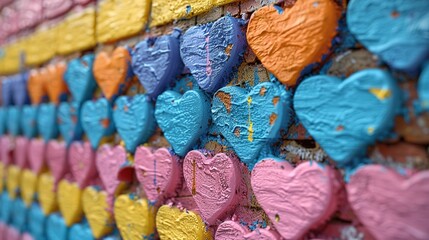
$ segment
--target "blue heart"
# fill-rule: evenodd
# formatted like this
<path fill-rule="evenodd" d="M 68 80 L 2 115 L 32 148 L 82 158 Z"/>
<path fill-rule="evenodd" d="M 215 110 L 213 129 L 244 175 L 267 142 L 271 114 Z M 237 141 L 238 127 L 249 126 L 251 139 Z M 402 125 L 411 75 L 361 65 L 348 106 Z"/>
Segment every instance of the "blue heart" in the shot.
<path fill-rule="evenodd" d="M 81 103 L 87 100 L 91 99 L 93 93 L 96 87 L 96 83 L 93 74 L 93 65 L 95 57 L 94 54 L 87 54 L 80 58 L 76 58 L 72 60 L 68 63 L 67 69 L 65 73 L 64 78 L 72 95 L 75 102 Z"/>
<path fill-rule="evenodd" d="M 154 131 L 156 126 L 156 123 L 154 117 L 154 108 L 152 103 L 148 99 L 146 95 L 137 95 L 133 97 L 122 96 L 116 100 L 113 115 L 115 125 L 119 134 L 124 141 L 127 151 L 134 152 L 137 146 L 147 141 Z"/>
<path fill-rule="evenodd" d="M 29 213 L 28 229 L 32 236 L 37 240 L 42 240 L 46 239 L 45 236 L 45 230 L 46 218 L 43 213 L 41 208 L 38 204 L 34 203 L 30 206 Z"/>
<path fill-rule="evenodd" d="M 7 127 L 9 134 L 13 135 L 11 136 L 16 136 L 20 134 L 21 130 L 20 119 L 21 121 L 21 110 L 19 107 L 13 106 L 9 106 L 7 112 Z"/>
<path fill-rule="evenodd" d="M 107 99 L 103 98 L 96 101 L 87 101 L 83 104 L 81 112 L 81 122 L 83 129 L 87 136 L 93 148 L 97 148 L 99 144 L 103 137 L 108 136 L 114 133 L 115 128 L 112 119 L 112 110 L 110 105 Z"/>
<path fill-rule="evenodd" d="M 6 191 L 4 191 L 1 195 L 1 206 L 0 217 L 2 222 L 7 224 L 10 223 L 12 217 L 13 207 L 13 200 L 11 199 Z"/>
<path fill-rule="evenodd" d="M 208 92 L 214 92 L 226 84 L 228 80 L 232 77 L 232 70 L 240 64 L 240 60 L 246 49 L 246 40 L 245 35 L 241 29 L 242 22 L 237 19 L 230 16 L 226 16 L 211 24 L 191 27 L 184 35 L 181 45 L 181 56 L 185 64 L 190 70 L 201 88 Z"/>
<path fill-rule="evenodd" d="M 21 232 L 25 231 L 27 226 L 27 210 L 25 204 L 23 200 L 19 198 L 18 198 L 14 200 L 13 205 L 12 225 Z"/>
<path fill-rule="evenodd" d="M 68 240 L 94 240 L 91 229 L 88 223 L 84 222 L 85 223 L 80 223 L 72 225 L 69 232 L 69 236 Z"/>
<path fill-rule="evenodd" d="M 366 148 L 393 126 L 394 118 L 399 102 L 398 89 L 395 82 L 388 73 L 377 69 L 359 71 L 343 81 L 337 78 L 323 75 L 311 77 L 305 80 L 298 86 L 294 98 L 294 107 L 297 115 L 303 125 L 333 160 L 340 164 L 346 163 L 354 158 L 366 153 Z"/>
<path fill-rule="evenodd" d="M 174 81 L 176 75 L 180 74 L 183 69 L 183 64 L 180 55 L 179 41 L 180 31 L 176 29 L 171 35 L 165 35 L 155 39 L 148 39 L 138 43 L 132 53 L 132 64 L 133 70 L 148 94 L 152 97 L 156 97 L 165 90 L 170 83 Z"/>
<path fill-rule="evenodd" d="M 53 213 L 47 217 L 46 227 L 47 239 L 50 240 L 67 239 L 69 229 L 68 228 L 65 223 L 64 219 L 61 217 L 59 213 Z"/>
<path fill-rule="evenodd" d="M 22 113 L 21 126 L 24 135 L 28 138 L 32 138 L 37 136 L 37 124 L 38 106 L 36 105 L 25 105 L 22 109 Z"/>
<path fill-rule="evenodd" d="M 429 57 L 429 29 L 428 25 L 429 19 L 429 1 L 425 0 L 415 0 L 411 1 L 397 0 L 384 1 L 376 0 L 352 0 L 348 6 L 347 15 L 347 22 L 351 32 L 355 35 L 358 40 L 372 52 L 378 55 L 392 67 L 403 70 L 413 70 L 420 67 L 422 62 Z"/>
<path fill-rule="evenodd" d="M 6 122 L 7 124 L 7 108 L 1 107 L 0 108 L 0 135 L 4 135 L 6 132 L 7 126 Z"/>
<path fill-rule="evenodd" d="M 2 81 L 2 102 L 3 106 L 8 106 L 12 105 L 13 92 L 13 88 L 14 76 L 12 76 L 7 78 Z"/>
<path fill-rule="evenodd" d="M 167 91 L 160 95 L 158 97 L 156 104 L 155 117 L 166 138 L 174 150 L 178 155 L 183 156 L 196 144 L 199 137 L 207 130 L 210 117 L 210 100 L 206 97 L 204 93 L 198 90 L 191 90 L 182 95 L 173 91 Z"/>
<path fill-rule="evenodd" d="M 59 130 L 63 138 L 68 146 L 72 141 L 81 139 L 83 132 L 80 121 L 80 112 L 79 103 L 75 102 L 70 103 L 64 102 L 59 105 L 58 110 L 58 120 Z"/>
<path fill-rule="evenodd" d="M 427 63 L 426 63 L 422 72 L 420 75 L 419 81 L 418 84 L 418 92 L 419 100 L 421 107 L 423 111 L 429 111 L 429 62 Z"/>
<path fill-rule="evenodd" d="M 51 103 L 40 104 L 37 117 L 37 121 L 38 131 L 42 137 L 46 142 L 58 136 L 57 114 L 57 106 Z"/>
<path fill-rule="evenodd" d="M 213 120 L 215 124 L 220 130 L 222 134 L 232 146 L 234 150 L 241 160 L 251 169 L 257 161 L 262 148 L 272 141 L 278 138 L 281 127 L 287 129 L 291 113 L 290 110 L 290 96 L 282 87 L 270 82 L 265 82 L 255 86 L 250 92 L 240 87 L 225 87 L 216 92 L 212 105 L 212 110 Z"/>
<path fill-rule="evenodd" d="M 24 104 L 28 104 L 30 101 L 27 89 L 27 87 L 28 73 L 21 73 L 23 74 L 19 74 L 15 75 L 13 82 L 12 88 L 13 92 L 13 98 L 15 106 L 23 106 Z"/>

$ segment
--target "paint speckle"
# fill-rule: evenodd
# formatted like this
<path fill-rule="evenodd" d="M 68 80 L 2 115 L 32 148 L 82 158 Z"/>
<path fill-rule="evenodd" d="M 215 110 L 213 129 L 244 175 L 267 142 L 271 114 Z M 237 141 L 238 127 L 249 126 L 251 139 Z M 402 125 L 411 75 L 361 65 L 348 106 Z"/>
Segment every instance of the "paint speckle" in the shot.
<path fill-rule="evenodd" d="M 227 113 L 231 113 L 231 98 L 230 94 L 229 94 L 221 91 L 217 93 L 216 96 L 224 105 L 227 111 Z"/>
<path fill-rule="evenodd" d="M 278 103 L 280 98 L 278 97 L 273 97 L 272 102 L 275 107 Z"/>
<path fill-rule="evenodd" d="M 259 94 L 260 96 L 264 96 L 267 90 L 266 88 L 262 87 L 259 92 Z"/>
<path fill-rule="evenodd" d="M 277 117 L 278 115 L 274 113 L 273 112 L 270 116 L 269 120 L 270 124 L 270 125 L 274 125 L 274 124 L 277 119 Z"/>
<path fill-rule="evenodd" d="M 390 97 L 391 95 L 391 91 L 387 89 L 380 89 L 376 88 L 373 88 L 369 89 L 370 92 L 380 100 L 385 100 L 385 99 Z"/>

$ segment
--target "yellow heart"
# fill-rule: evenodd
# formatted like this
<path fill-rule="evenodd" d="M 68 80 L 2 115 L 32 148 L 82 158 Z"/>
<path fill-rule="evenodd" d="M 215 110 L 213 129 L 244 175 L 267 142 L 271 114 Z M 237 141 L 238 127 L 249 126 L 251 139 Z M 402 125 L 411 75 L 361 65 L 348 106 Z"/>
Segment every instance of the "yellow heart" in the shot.
<path fill-rule="evenodd" d="M 7 167 L 7 177 L 6 186 L 9 193 L 9 195 L 11 199 L 15 199 L 19 190 L 20 180 L 21 169 L 18 167 L 13 165 L 9 165 L 11 166 Z"/>
<path fill-rule="evenodd" d="M 24 169 L 22 172 L 21 176 L 20 187 L 21 193 L 21 197 L 27 207 L 30 206 L 34 199 L 35 194 L 37 190 L 38 177 L 35 173 L 28 169 Z"/>
<path fill-rule="evenodd" d="M 37 188 L 38 190 L 38 194 L 39 200 L 42 210 L 45 215 L 48 215 L 58 210 L 58 207 L 56 195 L 53 176 L 49 173 L 44 173 L 40 175 Z"/>
<path fill-rule="evenodd" d="M 186 239 L 205 240 L 212 239 L 212 236 L 210 232 L 205 230 L 205 225 L 202 220 L 200 216 L 192 211 L 182 211 L 175 207 L 171 207 L 167 205 L 163 205 L 158 211 L 156 218 L 156 224 L 159 235 L 162 240 L 188 240 Z"/>
<path fill-rule="evenodd" d="M 4 180 L 5 176 L 5 168 L 3 163 L 1 161 L 0 163 L 0 193 L 2 193 L 4 188 L 5 178 Z"/>
<path fill-rule="evenodd" d="M 83 210 L 91 228 L 93 236 L 97 239 L 103 236 L 108 234 L 113 231 L 114 222 L 112 214 L 109 210 L 109 206 L 107 200 L 107 193 L 104 191 L 99 191 L 92 187 L 88 187 L 84 189 L 82 197 Z"/>
<path fill-rule="evenodd" d="M 155 234 L 155 220 L 156 208 L 153 206 L 149 206 L 149 205 L 146 199 L 142 199 L 134 198 L 131 195 L 125 194 L 119 196 L 116 200 L 114 206 L 115 219 L 120 232 L 123 239 L 127 240 L 150 239 L 154 238 Z"/>
<path fill-rule="evenodd" d="M 64 219 L 67 226 L 70 226 L 78 222 L 82 219 L 83 213 L 81 198 L 82 196 L 82 191 L 76 183 L 71 183 L 67 180 L 63 180 L 59 182 L 57 193 L 59 209 Z"/>

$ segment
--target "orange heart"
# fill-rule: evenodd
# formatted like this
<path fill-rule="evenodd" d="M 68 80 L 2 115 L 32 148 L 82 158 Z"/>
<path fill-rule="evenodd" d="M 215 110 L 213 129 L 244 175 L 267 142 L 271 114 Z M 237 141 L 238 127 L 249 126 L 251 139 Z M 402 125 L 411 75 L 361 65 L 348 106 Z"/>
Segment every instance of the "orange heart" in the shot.
<path fill-rule="evenodd" d="M 131 79 L 128 75 L 131 58 L 129 51 L 123 47 L 117 47 L 110 56 L 105 52 L 100 52 L 95 59 L 93 67 L 93 71 L 96 81 L 101 89 L 105 97 L 110 100 L 114 95 L 119 94 L 125 90 Z"/>
<path fill-rule="evenodd" d="M 46 87 L 50 101 L 56 104 L 60 102 L 61 97 L 66 93 L 67 93 L 67 86 L 64 80 L 64 74 L 67 68 L 67 67 L 66 63 L 62 62 L 59 63 L 55 65 L 50 65 L 46 68 L 47 72 L 47 78 L 45 82 Z"/>
<path fill-rule="evenodd" d="M 298 79 L 302 70 L 310 64 L 320 61 L 324 53 L 328 51 L 331 45 L 331 40 L 336 34 L 336 29 L 341 13 L 340 7 L 331 0 L 298 0 L 292 7 L 283 9 L 275 6 L 266 6 L 261 8 L 253 13 L 250 20 L 247 31 L 247 39 L 250 46 L 253 51 L 265 67 L 277 77 L 279 81 L 288 86 L 294 86 Z"/>
<path fill-rule="evenodd" d="M 31 101 L 32 104 L 39 104 L 42 102 L 43 98 L 46 94 L 45 81 L 45 77 L 42 70 L 39 71 L 35 69 L 36 70 L 31 70 L 28 81 L 27 86 L 27 87 Z"/>

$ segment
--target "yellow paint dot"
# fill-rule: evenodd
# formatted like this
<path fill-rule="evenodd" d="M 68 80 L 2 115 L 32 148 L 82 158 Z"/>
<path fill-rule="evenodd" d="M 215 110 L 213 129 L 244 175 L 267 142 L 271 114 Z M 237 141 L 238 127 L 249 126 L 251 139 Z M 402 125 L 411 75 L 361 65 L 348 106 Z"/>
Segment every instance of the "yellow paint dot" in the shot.
<path fill-rule="evenodd" d="M 391 96 L 391 91 L 387 89 L 372 88 L 368 90 L 370 91 L 370 92 L 380 100 L 384 100 L 389 97 Z"/>
<path fill-rule="evenodd" d="M 375 130 L 374 127 L 368 127 L 367 131 L 369 135 L 373 135 Z"/>
<path fill-rule="evenodd" d="M 253 132 L 254 134 L 253 126 L 253 122 L 251 120 L 251 115 L 250 111 L 251 113 L 250 107 L 252 102 L 252 98 L 249 96 L 247 100 L 248 104 L 248 116 L 249 114 L 248 121 L 249 127 L 248 132 L 249 130 L 248 140 L 249 142 L 253 142 Z"/>

